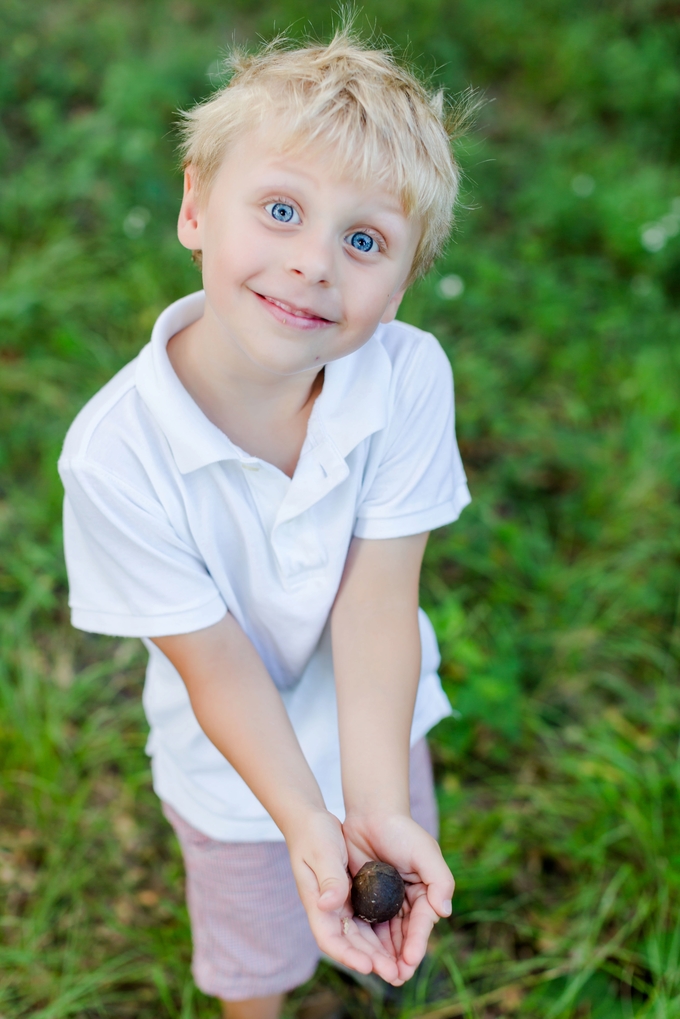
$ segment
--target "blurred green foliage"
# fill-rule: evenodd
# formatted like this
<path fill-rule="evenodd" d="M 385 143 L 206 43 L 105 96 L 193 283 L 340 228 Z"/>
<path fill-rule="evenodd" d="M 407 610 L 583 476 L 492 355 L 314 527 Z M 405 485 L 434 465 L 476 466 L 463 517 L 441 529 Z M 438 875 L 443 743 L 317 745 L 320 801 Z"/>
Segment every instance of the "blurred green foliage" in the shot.
<path fill-rule="evenodd" d="M 457 380 L 458 433 L 475 501 L 457 524 L 432 536 L 424 572 L 422 596 L 441 637 L 444 682 L 460 717 L 441 723 L 434 740 L 443 818 L 443 844 L 458 881 L 455 917 L 438 928 L 430 960 L 397 998 L 376 1002 L 325 969 L 288 1003 L 291 1016 L 322 986 L 333 989 L 350 1015 L 522 1016 L 672 1019 L 680 1014 L 680 766 L 679 751 L 680 355 L 680 6 L 676 0 L 369 0 L 359 21 L 378 27 L 453 95 L 472 84 L 488 94 L 477 128 L 457 145 L 466 180 L 456 235 L 437 271 L 408 294 L 401 316 L 437 333 L 451 355 Z M 5 904 L 0 949 L 0 1013 L 8 1017 L 216 1015 L 215 1007 L 192 988 L 179 858 L 150 790 L 139 697 L 143 662 L 136 644 L 76 634 L 68 627 L 56 460 L 67 425 L 84 401 L 142 347 L 159 310 L 200 283 L 173 231 L 181 187 L 174 148 L 175 113 L 219 83 L 219 59 L 232 40 L 250 42 L 279 30 L 329 32 L 332 12 L 297 0 L 174 1 L 4 0 L 0 12 L 0 267 L 0 755 L 0 886 Z"/>

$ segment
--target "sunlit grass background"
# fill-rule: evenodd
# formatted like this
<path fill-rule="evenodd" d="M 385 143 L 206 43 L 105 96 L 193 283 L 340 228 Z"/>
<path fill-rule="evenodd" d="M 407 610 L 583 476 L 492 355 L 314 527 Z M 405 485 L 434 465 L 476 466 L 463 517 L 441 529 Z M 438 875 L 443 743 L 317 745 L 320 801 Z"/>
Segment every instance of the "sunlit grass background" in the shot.
<path fill-rule="evenodd" d="M 402 317 L 436 332 L 450 353 L 456 374 L 459 437 L 475 501 L 456 525 L 432 537 L 422 593 L 442 639 L 444 683 L 461 717 L 441 724 L 433 739 L 442 807 L 444 848 L 458 881 L 454 917 L 438 926 L 431 957 L 403 992 L 380 1001 L 326 969 L 289 1001 L 288 1012 L 312 1019 L 325 1001 L 353 1016 L 669 1019 L 680 1016 L 680 686 L 678 682 L 680 546 L 680 8 L 674 0 L 366 0 L 362 25 L 376 25 L 453 94 L 473 84 L 490 100 L 459 153 L 466 172 L 464 203 L 454 241 L 435 273 L 408 295 Z M 300 0 L 135 0 L 3 0 L 0 12 L 1 59 L 0 296 L 0 889 L 3 905 L 0 956 L 1 1017 L 216 1017 L 216 1006 L 193 989 L 179 854 L 151 791 L 140 700 L 144 656 L 138 643 L 77 634 L 68 624 L 56 461 L 65 430 L 80 405 L 144 345 L 155 317 L 167 303 L 199 286 L 199 277 L 173 235 L 180 188 L 174 152 L 174 112 L 212 89 L 226 45 L 290 26 L 294 34 L 330 29 L 330 8 Z"/>

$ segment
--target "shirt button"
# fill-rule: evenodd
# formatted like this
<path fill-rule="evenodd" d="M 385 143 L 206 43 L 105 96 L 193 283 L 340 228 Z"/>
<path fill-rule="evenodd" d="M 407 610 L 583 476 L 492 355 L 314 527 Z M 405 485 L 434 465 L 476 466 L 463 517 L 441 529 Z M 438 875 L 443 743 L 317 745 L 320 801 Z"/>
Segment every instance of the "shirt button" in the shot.
<path fill-rule="evenodd" d="M 259 471 L 260 468 L 258 464 L 252 463 L 242 463 L 243 470 L 255 471 Z"/>

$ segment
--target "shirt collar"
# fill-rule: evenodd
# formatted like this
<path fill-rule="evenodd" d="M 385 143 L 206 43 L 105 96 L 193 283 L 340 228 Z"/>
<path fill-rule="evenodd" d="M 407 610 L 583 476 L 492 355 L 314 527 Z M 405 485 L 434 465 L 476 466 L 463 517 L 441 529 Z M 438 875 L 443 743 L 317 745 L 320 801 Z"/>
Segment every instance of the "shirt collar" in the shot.
<path fill-rule="evenodd" d="M 173 335 L 203 315 L 205 293 L 198 291 L 175 302 L 163 311 L 154 325 L 150 341 L 137 358 L 135 381 L 139 394 L 166 437 L 179 470 L 184 474 L 216 462 L 232 459 L 251 461 L 255 458 L 244 452 L 207 418 L 180 382 L 167 355 L 167 343 Z M 344 459 L 362 440 L 384 427 L 387 421 L 388 393 L 391 374 L 391 363 L 381 341 L 382 326 L 369 341 L 352 354 L 326 365 L 322 390 L 314 405 L 301 458 L 315 449 L 325 446 Z"/>

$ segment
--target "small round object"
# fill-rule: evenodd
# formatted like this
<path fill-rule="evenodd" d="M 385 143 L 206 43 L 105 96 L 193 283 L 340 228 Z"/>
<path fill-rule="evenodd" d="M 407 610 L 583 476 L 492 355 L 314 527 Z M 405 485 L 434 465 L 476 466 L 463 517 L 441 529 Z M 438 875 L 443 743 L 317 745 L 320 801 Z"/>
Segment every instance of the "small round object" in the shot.
<path fill-rule="evenodd" d="M 387 863 L 376 861 L 370 861 L 363 865 L 352 881 L 351 900 L 355 915 L 371 924 L 382 923 L 388 921 L 398 914 L 402 906 L 405 895 L 404 881 L 396 869 Z"/>

